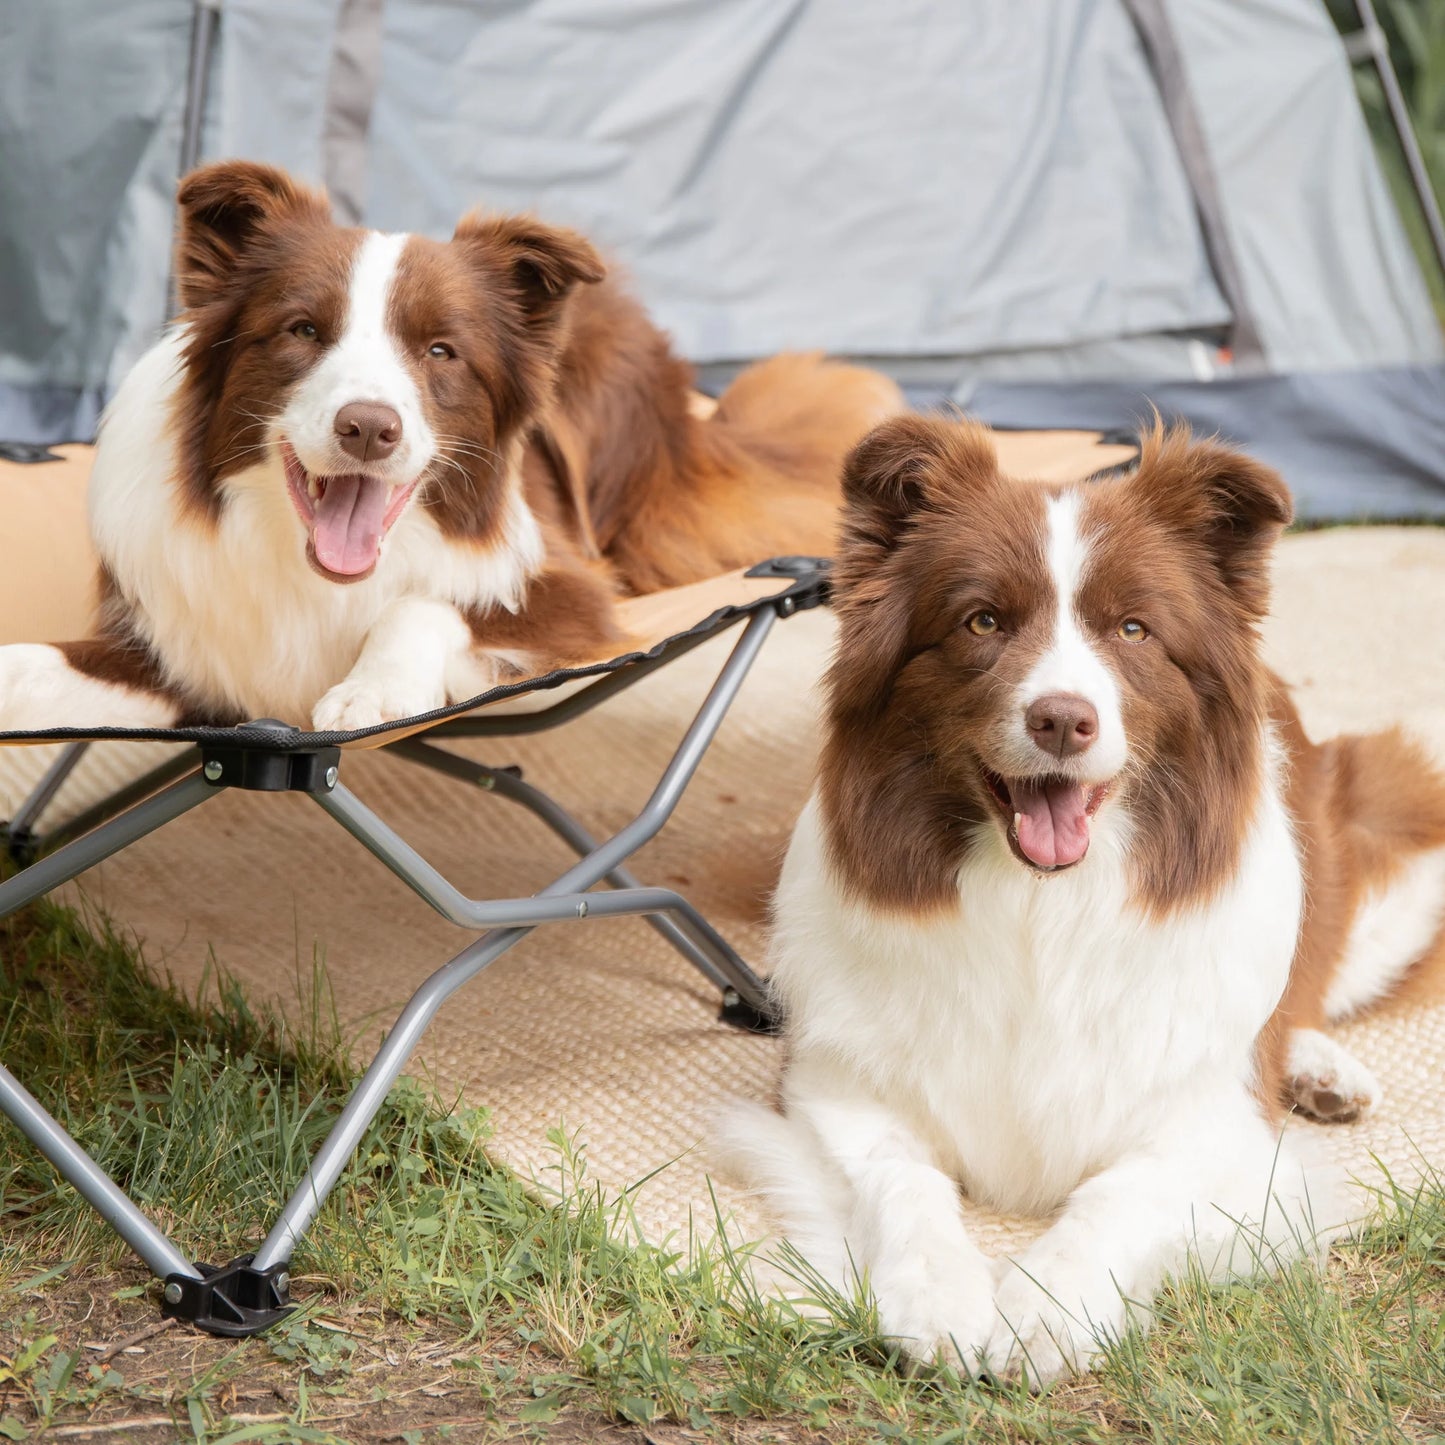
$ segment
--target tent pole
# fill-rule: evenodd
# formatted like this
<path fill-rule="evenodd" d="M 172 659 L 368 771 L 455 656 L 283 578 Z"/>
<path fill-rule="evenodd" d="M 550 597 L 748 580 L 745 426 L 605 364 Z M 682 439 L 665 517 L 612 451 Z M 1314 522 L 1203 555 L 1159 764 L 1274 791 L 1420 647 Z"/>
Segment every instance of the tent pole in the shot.
<path fill-rule="evenodd" d="M 223 0 L 196 0 L 192 31 L 177 178 L 182 178 L 196 166 L 200 158 L 202 133 L 209 89 L 210 63 Z M 174 317 L 180 309 L 174 263 L 172 259 L 166 284 L 167 320 Z"/>
<path fill-rule="evenodd" d="M 209 85 L 210 59 L 220 15 L 221 0 L 197 0 L 193 24 L 180 156 L 179 174 L 183 176 L 195 167 L 200 157 L 201 137 Z"/>
<path fill-rule="evenodd" d="M 1442 278 L 1445 279 L 1445 222 L 1389 51 L 1387 38 L 1375 11 L 1373 0 L 1354 0 L 1355 12 L 1360 22 L 1365 51 L 1380 80 L 1390 119 L 1400 145 Z"/>
<path fill-rule="evenodd" d="M 1265 346 L 1246 291 L 1242 270 L 1224 219 L 1224 207 L 1214 164 L 1189 82 L 1182 51 L 1175 36 L 1164 0 L 1122 0 L 1160 98 L 1179 159 L 1193 197 L 1208 264 L 1232 315 L 1227 335 L 1235 370 L 1242 374 L 1265 369 Z"/>

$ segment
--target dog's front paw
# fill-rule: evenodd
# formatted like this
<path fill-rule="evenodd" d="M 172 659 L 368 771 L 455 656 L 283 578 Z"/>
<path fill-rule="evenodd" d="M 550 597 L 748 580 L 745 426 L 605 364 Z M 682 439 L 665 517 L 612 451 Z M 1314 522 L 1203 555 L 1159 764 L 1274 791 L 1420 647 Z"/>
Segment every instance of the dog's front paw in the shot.
<path fill-rule="evenodd" d="M 312 724 L 315 731 L 330 732 L 354 731 L 432 711 L 445 705 L 448 698 L 439 678 L 432 686 L 416 678 L 394 674 L 360 673 L 353 673 L 325 694 L 313 709 Z"/>
<path fill-rule="evenodd" d="M 1025 1373 L 1031 1390 L 1040 1390 L 1064 1376 L 1085 1372 L 1100 1358 L 1107 1343 L 1119 1337 L 1128 1324 L 1128 1307 L 1112 1284 L 1102 1289 L 1092 1273 L 1075 1271 L 1063 1259 L 1031 1260 L 1027 1255 L 1021 1263 L 1011 1263 L 997 1293 L 995 1319 L 981 1352 L 983 1369 L 999 1379 L 1014 1379 Z"/>
<path fill-rule="evenodd" d="M 1295 1109 L 1320 1121 L 1341 1123 L 1353 1121 L 1379 1101 L 1380 1088 L 1372 1073 L 1337 1042 L 1317 1029 L 1298 1029 L 1291 1035 L 1288 1068 L 1288 1092 Z"/>
<path fill-rule="evenodd" d="M 924 1280 L 874 1281 L 874 1292 L 882 1334 L 911 1360 L 923 1364 L 938 1363 L 976 1373 L 983 1346 L 995 1318 L 991 1270 L 970 1260 L 955 1262 L 950 1268 Z"/>

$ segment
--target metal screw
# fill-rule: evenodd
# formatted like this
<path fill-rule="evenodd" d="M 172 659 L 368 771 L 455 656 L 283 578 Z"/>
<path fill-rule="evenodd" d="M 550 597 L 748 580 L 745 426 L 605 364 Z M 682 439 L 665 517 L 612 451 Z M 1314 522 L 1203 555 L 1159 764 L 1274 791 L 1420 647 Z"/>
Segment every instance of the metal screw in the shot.
<path fill-rule="evenodd" d="M 577 904 L 576 911 L 576 916 L 580 919 L 588 917 L 589 906 L 587 900 L 582 900 Z"/>
<path fill-rule="evenodd" d="M 732 1009 L 738 1007 L 741 1002 L 740 996 L 736 989 L 728 988 L 724 990 L 722 997 L 722 1004 L 725 1009 Z"/>
<path fill-rule="evenodd" d="M 335 788 L 339 775 L 339 770 L 337 766 L 333 765 L 327 768 L 325 775 L 325 781 L 328 788 Z"/>
<path fill-rule="evenodd" d="M 275 1279 L 275 1287 L 278 1292 L 283 1295 L 287 1293 L 291 1280 L 289 1272 L 283 1270 Z"/>
<path fill-rule="evenodd" d="M 207 781 L 214 782 L 219 781 L 223 773 L 223 766 L 219 761 L 211 760 L 204 764 L 203 773 Z"/>
<path fill-rule="evenodd" d="M 789 597 L 784 597 L 779 601 L 777 610 L 780 617 L 785 618 L 790 617 L 796 611 L 796 599 Z"/>
<path fill-rule="evenodd" d="M 181 1285 L 175 1282 L 167 1283 L 164 1289 L 164 1300 L 171 1305 L 176 1305 L 180 1303 L 183 1293 Z"/>

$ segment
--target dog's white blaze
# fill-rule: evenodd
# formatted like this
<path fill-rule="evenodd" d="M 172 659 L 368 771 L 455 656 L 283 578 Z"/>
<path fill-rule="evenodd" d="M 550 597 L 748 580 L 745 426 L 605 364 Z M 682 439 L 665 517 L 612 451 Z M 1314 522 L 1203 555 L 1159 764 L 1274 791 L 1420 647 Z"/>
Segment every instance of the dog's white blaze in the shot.
<path fill-rule="evenodd" d="M 337 474 L 358 470 L 358 462 L 340 449 L 333 425 L 337 411 L 355 402 L 380 403 L 394 408 L 403 423 L 401 440 L 388 459 L 368 463 L 365 470 L 400 486 L 413 481 L 437 454 L 436 440 L 428 426 L 415 379 L 405 363 L 387 320 L 390 297 L 408 239 L 405 234 L 367 233 L 354 258 L 349 284 L 347 317 L 341 336 L 297 387 L 278 420 L 277 430 L 289 439 L 303 465 L 314 474 Z"/>
<path fill-rule="evenodd" d="M 1332 1021 L 1344 1018 L 1388 993 L 1411 965 L 1420 959 L 1445 924 L 1445 848 L 1417 855 L 1381 890 L 1362 904 L 1353 923 L 1340 966 L 1326 996 L 1326 1014 Z"/>
<path fill-rule="evenodd" d="M 1089 564 L 1090 548 L 1080 528 L 1081 497 L 1074 491 L 1047 502 L 1045 558 L 1057 601 L 1051 642 L 1017 689 L 1019 726 L 1009 742 L 1021 775 L 1039 772 L 1040 754 L 1029 738 L 1022 718 L 1029 705 L 1050 693 L 1081 696 L 1096 708 L 1099 732 L 1092 747 L 1061 765 L 1084 781 L 1104 783 L 1121 771 L 1128 753 L 1118 682 L 1107 665 L 1085 636 L 1078 620 L 1076 601 Z"/>

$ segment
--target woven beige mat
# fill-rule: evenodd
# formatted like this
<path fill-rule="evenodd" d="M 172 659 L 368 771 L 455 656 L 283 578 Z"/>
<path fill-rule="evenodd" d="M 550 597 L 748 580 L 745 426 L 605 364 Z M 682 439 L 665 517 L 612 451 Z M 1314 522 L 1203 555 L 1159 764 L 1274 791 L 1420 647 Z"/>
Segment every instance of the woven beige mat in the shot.
<path fill-rule="evenodd" d="M 409 1070 L 494 1113 L 496 1154 L 545 1182 L 557 1158 L 545 1136 L 560 1123 L 584 1142 L 590 1174 L 614 1189 L 658 1172 L 634 1197 L 639 1220 L 652 1237 L 710 1224 L 713 1211 L 700 1141 L 711 1105 L 730 1093 L 766 1097 L 780 1065 L 780 1044 L 718 1025 L 714 992 L 640 921 L 596 921 L 541 929 L 452 1000 L 427 1034 Z M 291 1004 L 319 949 L 343 1020 L 373 1041 L 418 982 L 470 939 L 433 914 L 305 798 L 226 794 L 84 876 L 83 891 L 143 941 L 148 962 L 194 989 L 211 954 L 256 996 Z M 1279 555 L 1276 614 L 1267 631 L 1271 658 L 1295 686 L 1314 733 L 1406 722 L 1445 759 L 1445 648 L 1436 619 L 1445 616 L 1445 529 L 1384 529 L 1329 531 L 1287 539 Z M 815 688 L 831 639 L 831 617 L 813 612 L 779 625 L 673 821 L 632 866 L 641 879 L 683 890 L 754 960 L 761 954 L 765 901 L 793 818 L 807 795 L 815 745 Z M 562 731 L 520 742 L 454 745 L 493 763 L 517 763 L 600 834 L 622 825 L 643 800 L 730 644 L 728 637 L 706 646 Z M 538 823 L 506 802 L 386 756 L 348 756 L 344 779 L 458 885 L 475 894 L 527 893 L 556 875 L 569 859 Z M 1361 1125 L 1329 1128 L 1299 1124 L 1364 1175 L 1377 1155 L 1405 1183 L 1417 1177 L 1422 1160 L 1445 1168 L 1445 1007 L 1414 1004 L 1347 1026 L 1341 1033 L 1385 1083 L 1386 1101 Z M 132 749 L 109 745 L 66 790 L 62 813 L 134 767 Z M 0 816 L 52 750 L 0 749 Z M 988 1248 L 1016 1242 L 1032 1226 L 979 1216 L 978 1228 Z M 762 1222 L 731 1188 L 717 1187 L 744 1234 L 762 1232 Z"/>

